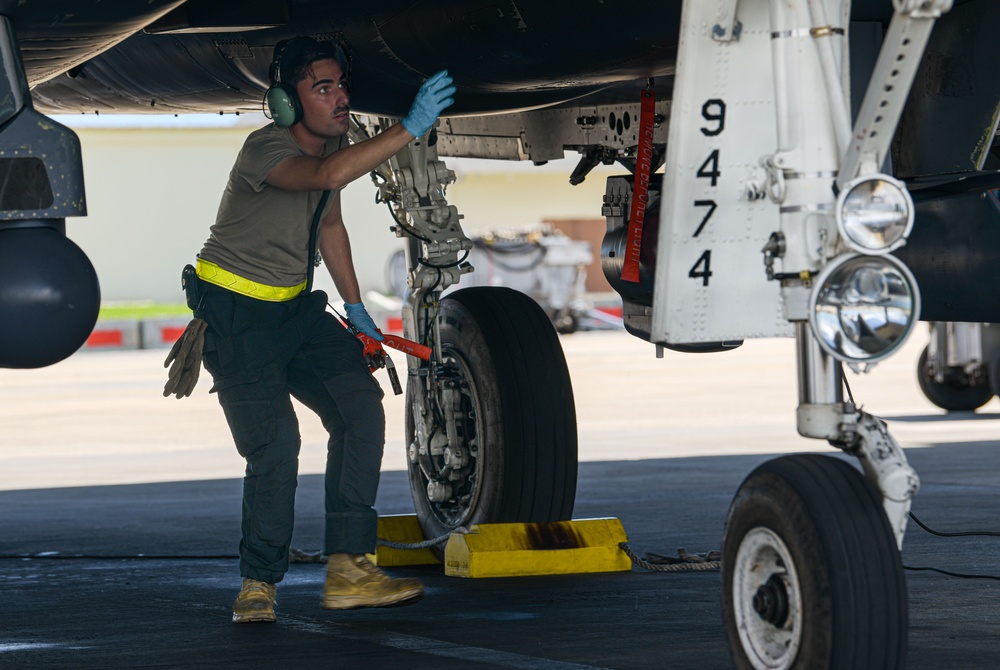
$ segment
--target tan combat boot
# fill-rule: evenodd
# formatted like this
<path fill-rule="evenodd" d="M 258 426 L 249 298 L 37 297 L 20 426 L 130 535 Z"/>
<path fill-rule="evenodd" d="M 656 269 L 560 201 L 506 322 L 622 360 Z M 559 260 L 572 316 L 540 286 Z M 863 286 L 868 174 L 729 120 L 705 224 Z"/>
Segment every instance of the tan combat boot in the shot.
<path fill-rule="evenodd" d="M 274 622 L 276 617 L 273 609 L 276 595 L 276 585 L 248 578 L 244 578 L 241 589 L 233 606 L 233 622 L 237 623 L 254 622 Z"/>
<path fill-rule="evenodd" d="M 368 560 L 364 555 L 340 554 L 330 554 L 328 558 L 323 603 L 325 609 L 347 609 L 363 607 L 379 607 L 409 604 L 422 598 L 424 591 L 423 585 L 419 580 L 408 578 L 392 579 Z"/>

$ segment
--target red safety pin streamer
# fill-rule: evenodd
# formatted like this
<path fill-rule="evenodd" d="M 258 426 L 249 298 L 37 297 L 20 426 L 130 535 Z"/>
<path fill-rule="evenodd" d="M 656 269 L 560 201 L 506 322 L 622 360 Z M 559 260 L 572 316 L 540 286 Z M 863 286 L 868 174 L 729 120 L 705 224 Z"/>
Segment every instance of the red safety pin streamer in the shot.
<path fill-rule="evenodd" d="M 640 123 L 636 162 L 624 261 L 621 277 L 623 281 L 640 283 L 640 259 L 642 243 L 642 232 L 647 203 L 650 178 L 652 170 L 653 137 L 655 118 L 655 92 L 651 83 L 641 92 Z"/>

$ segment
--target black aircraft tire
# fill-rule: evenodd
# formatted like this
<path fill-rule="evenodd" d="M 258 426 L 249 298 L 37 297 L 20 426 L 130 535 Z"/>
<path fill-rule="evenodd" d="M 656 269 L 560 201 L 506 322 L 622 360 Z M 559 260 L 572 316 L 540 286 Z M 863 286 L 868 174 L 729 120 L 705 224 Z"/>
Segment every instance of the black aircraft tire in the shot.
<path fill-rule="evenodd" d="M 765 462 L 745 479 L 731 505 L 726 524 L 722 562 L 723 610 L 731 654 L 738 668 L 904 668 L 907 645 L 908 619 L 906 586 L 900 554 L 882 506 L 871 487 L 851 465 L 839 459 L 815 455 L 794 455 Z"/>
<path fill-rule="evenodd" d="M 988 380 L 970 387 L 937 382 L 927 372 L 928 349 L 926 346 L 918 359 L 917 368 L 917 375 L 919 387 L 926 397 L 935 405 L 947 411 L 973 411 L 989 402 L 995 393 Z"/>
<path fill-rule="evenodd" d="M 440 337 L 444 354 L 460 361 L 461 376 L 475 393 L 466 393 L 482 445 L 478 452 L 477 480 L 471 500 L 456 511 L 428 500 L 427 479 L 416 464 L 409 462 L 409 479 L 417 516 L 426 538 L 434 538 L 474 523 L 529 522 L 561 521 L 571 518 L 575 500 L 577 476 L 577 431 L 572 386 L 558 336 L 545 313 L 532 298 L 511 289 L 499 287 L 471 287 L 453 292 L 441 300 Z M 414 443 L 413 401 L 414 383 L 408 386 L 406 431 L 407 445 Z M 444 547 L 440 544 L 434 551 L 442 556 Z"/>
<path fill-rule="evenodd" d="M 989 383 L 991 392 L 995 395 L 1000 395 L 1000 352 L 994 352 L 994 356 L 989 365 Z"/>

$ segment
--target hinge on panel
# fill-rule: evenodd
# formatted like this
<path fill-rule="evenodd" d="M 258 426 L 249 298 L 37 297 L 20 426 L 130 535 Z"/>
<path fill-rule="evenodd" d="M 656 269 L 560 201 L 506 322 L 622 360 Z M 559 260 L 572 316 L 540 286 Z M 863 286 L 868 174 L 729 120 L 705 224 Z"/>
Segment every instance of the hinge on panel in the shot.
<path fill-rule="evenodd" d="M 712 28 L 712 39 L 718 42 L 723 42 L 738 41 L 742 29 L 742 25 L 736 18 L 736 11 L 738 0 L 722 0 L 719 4 L 717 19 Z"/>

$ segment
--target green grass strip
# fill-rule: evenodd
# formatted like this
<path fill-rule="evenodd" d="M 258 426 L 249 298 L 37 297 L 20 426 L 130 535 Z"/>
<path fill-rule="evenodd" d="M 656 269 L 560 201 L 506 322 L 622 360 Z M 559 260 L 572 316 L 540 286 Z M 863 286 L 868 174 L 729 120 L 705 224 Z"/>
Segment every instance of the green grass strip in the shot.
<path fill-rule="evenodd" d="M 144 301 L 140 302 L 111 302 L 102 304 L 98 318 L 105 321 L 120 320 L 142 320 L 156 318 L 186 316 L 191 316 L 191 310 L 183 303 L 155 303 L 151 301 Z"/>

